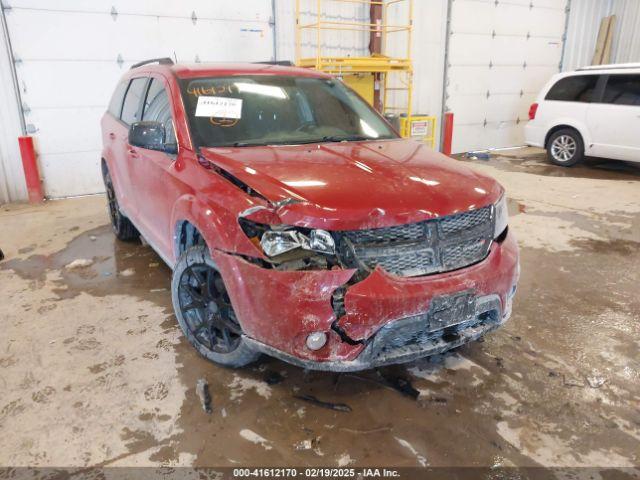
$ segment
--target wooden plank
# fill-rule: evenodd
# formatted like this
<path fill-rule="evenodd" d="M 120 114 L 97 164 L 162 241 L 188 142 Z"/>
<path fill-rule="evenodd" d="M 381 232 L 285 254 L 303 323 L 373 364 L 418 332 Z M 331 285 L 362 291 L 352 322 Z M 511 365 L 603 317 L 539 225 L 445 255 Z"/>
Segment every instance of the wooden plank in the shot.
<path fill-rule="evenodd" d="M 599 30 L 594 55 L 592 61 L 592 65 L 600 65 L 610 63 L 611 59 L 611 49 L 616 19 L 615 14 L 602 19 Z"/>

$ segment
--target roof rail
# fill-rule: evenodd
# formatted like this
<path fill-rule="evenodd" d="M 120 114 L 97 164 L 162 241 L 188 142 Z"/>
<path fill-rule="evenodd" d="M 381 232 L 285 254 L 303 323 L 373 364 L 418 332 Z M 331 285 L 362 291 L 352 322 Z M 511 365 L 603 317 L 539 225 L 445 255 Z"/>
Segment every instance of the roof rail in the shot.
<path fill-rule="evenodd" d="M 284 66 L 294 66 L 293 62 L 286 60 L 282 61 L 262 61 L 254 62 L 252 63 L 259 64 L 269 65 Z"/>
<path fill-rule="evenodd" d="M 134 64 L 129 68 L 132 69 L 148 64 L 153 63 L 157 63 L 161 65 L 172 65 L 175 63 L 174 62 L 171 58 L 167 57 L 163 57 L 161 58 L 157 58 L 145 60 Z"/>

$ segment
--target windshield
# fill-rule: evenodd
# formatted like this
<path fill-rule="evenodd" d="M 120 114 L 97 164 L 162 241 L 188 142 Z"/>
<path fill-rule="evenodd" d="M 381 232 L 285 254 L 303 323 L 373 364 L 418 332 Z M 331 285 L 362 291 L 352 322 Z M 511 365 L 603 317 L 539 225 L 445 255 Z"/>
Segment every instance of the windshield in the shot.
<path fill-rule="evenodd" d="M 382 118 L 365 102 L 338 80 L 285 76 L 235 76 L 189 79 L 181 81 L 182 94 L 193 138 L 197 146 L 206 147 L 294 144 L 397 138 L 397 136 Z"/>

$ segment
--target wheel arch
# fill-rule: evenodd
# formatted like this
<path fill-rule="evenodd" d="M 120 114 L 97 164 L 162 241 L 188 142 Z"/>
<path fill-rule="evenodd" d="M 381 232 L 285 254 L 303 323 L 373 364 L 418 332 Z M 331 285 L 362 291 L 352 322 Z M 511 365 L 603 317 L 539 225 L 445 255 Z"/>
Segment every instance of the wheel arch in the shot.
<path fill-rule="evenodd" d="M 171 217 L 171 224 L 173 228 L 173 237 L 172 241 L 174 260 L 175 262 L 185 250 L 191 246 L 204 244 L 208 247 L 209 251 L 220 250 L 232 253 L 259 257 L 260 253 L 241 229 L 235 214 L 223 206 L 215 204 L 209 202 L 205 203 L 192 194 L 182 195 L 175 203 Z"/>
<path fill-rule="evenodd" d="M 582 139 L 585 150 L 589 148 L 588 138 L 585 134 L 585 130 L 575 123 L 571 122 L 563 122 L 565 123 L 560 123 L 550 128 L 545 136 L 544 143 L 544 149 L 548 148 L 548 144 L 550 139 L 553 134 L 561 130 L 565 129 L 569 129 L 575 131 Z"/>

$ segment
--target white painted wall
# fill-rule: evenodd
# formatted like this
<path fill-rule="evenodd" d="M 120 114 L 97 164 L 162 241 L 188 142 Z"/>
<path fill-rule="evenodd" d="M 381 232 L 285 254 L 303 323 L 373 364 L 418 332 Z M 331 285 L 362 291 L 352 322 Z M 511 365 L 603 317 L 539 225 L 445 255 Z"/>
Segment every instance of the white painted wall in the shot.
<path fill-rule="evenodd" d="M 208 61 L 263 61 L 273 59 L 272 5 L 271 0 L 215 0 L 154 1 L 148 0 L 5 0 L 6 17 L 13 48 L 27 126 L 35 138 L 46 196 L 53 197 L 87 194 L 104 191 L 99 171 L 101 143 L 99 122 L 118 79 L 132 63 L 148 58 L 175 55 L 181 62 Z M 18 178 L 11 178 L 8 182 L 17 183 Z"/>

